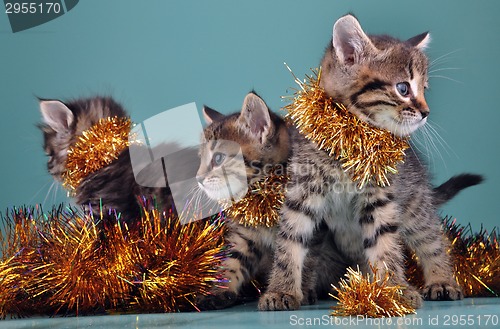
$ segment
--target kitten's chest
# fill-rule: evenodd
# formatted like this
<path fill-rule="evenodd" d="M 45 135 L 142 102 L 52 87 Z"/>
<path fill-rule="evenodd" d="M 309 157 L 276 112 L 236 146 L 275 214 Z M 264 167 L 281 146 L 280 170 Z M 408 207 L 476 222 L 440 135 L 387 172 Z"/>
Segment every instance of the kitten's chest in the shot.
<path fill-rule="evenodd" d="M 329 229 L 333 234 L 336 246 L 351 260 L 360 261 L 363 256 L 363 247 L 361 242 L 363 241 L 363 228 L 359 223 L 359 214 L 358 205 L 361 201 L 361 197 L 359 193 L 347 192 L 346 189 L 354 188 L 346 181 L 344 186 L 339 184 L 337 190 L 332 190 L 327 197 L 326 205 L 327 211 L 327 215 L 324 219 Z"/>

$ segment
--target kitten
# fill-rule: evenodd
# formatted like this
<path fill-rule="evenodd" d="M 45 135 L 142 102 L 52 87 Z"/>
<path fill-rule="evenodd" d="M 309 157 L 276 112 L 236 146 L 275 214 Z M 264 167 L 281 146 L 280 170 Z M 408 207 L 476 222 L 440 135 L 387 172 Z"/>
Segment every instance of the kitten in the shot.
<path fill-rule="evenodd" d="M 138 178 L 142 181 L 148 181 L 148 186 L 163 186 L 162 188 L 141 186 L 136 182 L 131 163 L 129 148 L 127 148 L 119 154 L 117 159 L 108 165 L 84 178 L 75 190 L 74 199 L 77 204 L 97 210 L 102 203 L 105 210 L 112 209 L 119 213 L 122 219 L 129 222 L 140 217 L 140 208 L 137 198 L 141 197 L 154 198 L 159 208 L 169 211 L 175 211 L 171 192 L 162 171 L 161 176 L 154 172 L 154 165 L 139 173 Z M 73 100 L 65 103 L 58 100 L 40 100 L 40 106 L 43 122 L 40 126 L 44 136 L 44 149 L 48 157 L 47 170 L 59 182 L 63 181 L 63 174 L 66 170 L 66 161 L 69 147 L 75 143 L 85 130 L 87 130 L 103 118 L 112 117 L 128 118 L 128 114 L 121 105 L 111 98 L 107 97 L 95 97 L 83 99 Z M 173 164 L 192 172 L 193 178 L 199 163 L 197 150 L 185 150 L 177 163 Z M 179 149 L 177 145 L 170 143 L 166 143 L 160 146 L 171 151 Z"/>
<path fill-rule="evenodd" d="M 311 244 L 326 229 L 333 237 L 333 242 L 346 257 L 366 272 L 370 271 L 368 264 L 374 265 L 382 276 L 388 271 L 393 274 L 392 283 L 406 287 L 403 294 L 416 308 L 421 305 L 422 297 L 419 291 L 408 285 L 404 275 L 403 243 L 416 253 L 421 262 L 425 279 L 424 298 L 431 300 L 455 300 L 463 298 L 463 294 L 453 277 L 453 271 L 436 212 L 437 205 L 455 194 L 446 192 L 467 184 L 467 176 L 453 178 L 433 191 L 425 168 L 414 152 L 408 152 L 404 162 L 398 165 L 398 174 L 389 176 L 390 186 L 382 187 L 372 184 L 359 190 L 342 168 L 339 162 L 298 133 L 292 138 L 292 154 L 288 168 L 290 179 L 276 241 L 276 251 L 267 292 L 259 299 L 259 310 L 278 310 L 295 309 L 309 301 L 304 296 L 304 285 L 314 285 L 315 275 L 324 271 L 310 271 L 314 266 Z M 388 130 L 398 136 L 406 136 L 425 124 L 430 111 L 424 96 L 427 80 L 428 59 L 423 52 L 431 38 L 426 32 L 403 42 L 388 36 L 366 36 L 355 16 L 345 15 L 334 24 L 332 42 L 327 48 L 321 64 L 322 76 L 321 85 L 329 96 L 345 105 L 349 111 L 373 126 Z M 443 194 L 434 201 L 436 192 Z"/>
<path fill-rule="evenodd" d="M 262 98 L 252 92 L 245 97 L 241 112 L 225 116 L 205 106 L 203 112 L 208 125 L 204 130 L 205 144 L 200 150 L 201 163 L 197 176 L 200 188 L 210 199 L 217 201 L 230 199 L 229 190 L 235 197 L 242 197 L 246 193 L 248 185 L 263 178 L 271 173 L 274 166 L 284 173 L 290 152 L 289 132 L 286 123 L 277 115 L 271 112 Z M 214 290 L 211 295 L 201 299 L 198 307 L 204 309 L 215 309 L 227 307 L 234 303 L 244 286 L 254 279 L 261 276 L 266 277 L 271 266 L 276 230 L 275 228 L 245 226 L 228 217 L 227 224 L 226 242 L 230 247 L 228 258 L 223 262 L 224 277 L 228 279 L 227 285 Z M 240 147 L 244 168 L 239 168 L 233 156 L 239 152 Z M 231 188 L 227 189 L 227 183 Z"/>

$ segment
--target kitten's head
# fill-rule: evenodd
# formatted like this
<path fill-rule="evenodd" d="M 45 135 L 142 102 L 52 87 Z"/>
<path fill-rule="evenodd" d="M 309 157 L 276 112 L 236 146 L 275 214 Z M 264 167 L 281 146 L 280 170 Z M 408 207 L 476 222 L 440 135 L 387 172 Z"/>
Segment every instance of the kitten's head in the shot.
<path fill-rule="evenodd" d="M 288 130 L 284 121 L 270 110 L 262 99 L 254 93 L 249 93 L 244 100 L 241 112 L 226 116 L 205 106 L 203 112 L 208 125 L 204 132 L 205 142 L 200 149 L 201 164 L 197 174 L 197 178 L 200 188 L 213 200 L 227 200 L 236 197 L 242 197 L 247 190 L 248 184 L 261 179 L 269 173 L 274 165 L 284 165 L 288 158 L 290 149 Z"/>
<path fill-rule="evenodd" d="M 88 129 L 103 118 L 115 116 L 122 117 L 127 117 L 126 113 L 120 105 L 110 98 L 100 97 L 76 100 L 65 103 L 58 100 L 40 100 L 40 106 L 43 122 L 40 127 L 44 135 L 44 149 L 48 157 L 47 167 L 50 174 L 57 180 L 62 181 L 62 174 L 66 169 L 66 162 L 68 149 L 84 131 Z"/>
<path fill-rule="evenodd" d="M 416 36 L 405 41 L 401 41 L 388 36 L 367 36 L 354 16 L 347 15 L 337 20 L 333 28 L 332 42 L 328 46 L 322 61 L 322 73 L 321 84 L 329 96 L 342 103 L 353 113 L 366 122 L 374 126 L 391 131 L 394 135 L 403 136 L 408 135 L 426 123 L 429 110 L 424 94 L 428 81 L 428 60 L 423 51 L 431 40 L 428 32 Z"/>

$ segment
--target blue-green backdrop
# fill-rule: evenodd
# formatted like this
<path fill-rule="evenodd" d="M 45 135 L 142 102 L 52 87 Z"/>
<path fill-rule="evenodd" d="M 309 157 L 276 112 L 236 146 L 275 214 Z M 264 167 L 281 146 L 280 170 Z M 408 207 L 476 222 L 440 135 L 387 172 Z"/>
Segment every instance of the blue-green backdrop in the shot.
<path fill-rule="evenodd" d="M 428 53 L 432 61 L 437 59 L 427 98 L 431 109 L 430 123 L 439 135 L 426 145 L 430 155 L 428 161 L 436 184 L 455 174 L 466 171 L 480 173 L 486 176 L 486 183 L 464 192 L 442 209 L 442 214 L 456 217 L 461 224 L 471 222 L 477 230 L 481 224 L 490 229 L 498 224 L 500 174 L 498 170 L 499 148 L 498 125 L 500 121 L 499 89 L 500 63 L 500 1 L 428 0 L 409 2 L 383 0 L 333 1 L 320 0 L 310 1 L 164 1 L 84 0 L 63 16 L 38 27 L 18 33 L 12 33 L 5 13 L 0 11 L 0 107 L 1 111 L 0 210 L 16 205 L 42 203 L 47 208 L 66 199 L 61 187 L 49 191 L 52 181 L 46 171 L 41 134 L 35 126 L 40 117 L 35 96 L 64 99 L 95 94 L 110 94 L 125 105 L 135 122 L 140 122 L 167 109 L 194 101 L 200 106 L 205 103 L 225 113 L 238 110 L 246 93 L 253 88 L 263 96 L 273 110 L 278 110 L 284 104 L 279 97 L 295 84 L 282 62 L 286 62 L 300 78 L 318 64 L 330 36 L 334 20 L 348 12 L 355 13 L 368 33 L 387 33 L 404 39 L 430 29 L 433 39 Z"/>

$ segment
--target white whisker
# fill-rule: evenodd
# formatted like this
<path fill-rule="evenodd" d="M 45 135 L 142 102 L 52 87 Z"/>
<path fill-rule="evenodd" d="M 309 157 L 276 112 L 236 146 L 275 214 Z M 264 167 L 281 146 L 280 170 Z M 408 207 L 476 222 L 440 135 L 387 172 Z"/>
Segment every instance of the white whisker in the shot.
<path fill-rule="evenodd" d="M 462 70 L 462 68 L 452 67 L 448 67 L 446 68 L 440 68 L 432 70 L 430 70 L 429 69 L 428 74 L 432 74 L 432 73 L 441 71 L 456 70 Z"/>
<path fill-rule="evenodd" d="M 47 182 L 43 184 L 41 188 L 35 193 L 29 201 L 28 203 L 31 204 L 34 200 L 41 192 L 43 190 L 47 187 L 47 185 L 51 183 L 51 181 L 47 181 Z M 49 188 L 49 192 L 54 183 L 52 180 L 52 184 Z"/>
<path fill-rule="evenodd" d="M 458 159 L 458 155 L 457 155 L 446 141 L 445 139 L 441 137 L 436 128 L 432 127 L 434 123 L 428 125 L 428 129 L 430 133 L 434 136 L 436 140 L 442 147 L 448 155 L 450 155 L 449 151 L 451 151 L 455 157 L 456 156 Z M 439 127 L 437 124 L 436 125 Z"/>
<path fill-rule="evenodd" d="M 431 67 L 434 65 L 437 65 L 438 63 L 442 63 L 444 59 L 445 60 L 448 59 L 449 56 L 453 54 L 462 50 L 463 49 L 457 49 L 455 50 L 442 55 L 431 61 L 432 62 L 428 65 Z"/>
<path fill-rule="evenodd" d="M 56 184 L 56 181 L 52 181 L 52 183 L 49 188 L 43 201 L 42 206 L 45 206 L 47 200 L 53 189 Z"/>
<path fill-rule="evenodd" d="M 429 75 L 429 78 L 441 78 L 455 82 L 461 84 L 463 84 L 463 82 L 455 79 L 453 79 L 449 77 L 441 75 Z"/>

